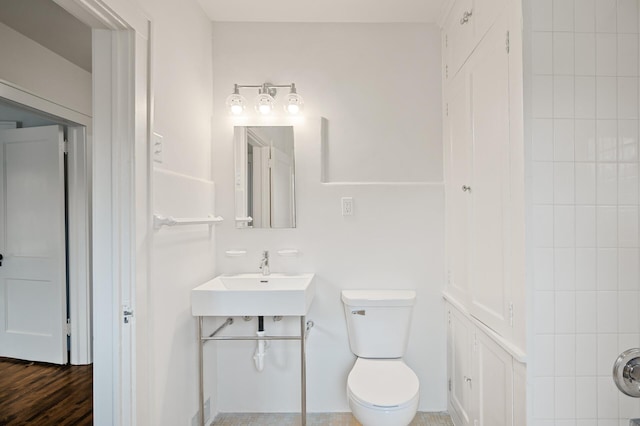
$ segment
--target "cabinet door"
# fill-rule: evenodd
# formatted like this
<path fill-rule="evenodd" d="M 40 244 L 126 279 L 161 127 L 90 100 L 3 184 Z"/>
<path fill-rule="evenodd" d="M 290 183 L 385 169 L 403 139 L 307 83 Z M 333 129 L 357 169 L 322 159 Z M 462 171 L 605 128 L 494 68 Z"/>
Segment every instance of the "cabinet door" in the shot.
<path fill-rule="evenodd" d="M 471 423 L 471 406 L 472 402 L 471 387 L 471 345 L 473 333 L 472 325 L 460 312 L 449 306 L 448 313 L 449 317 L 448 350 L 449 386 L 449 409 L 457 420 L 456 426 L 469 426 Z"/>
<path fill-rule="evenodd" d="M 471 114 L 469 82 L 469 75 L 463 70 L 454 80 L 451 85 L 448 100 L 448 132 L 449 136 L 448 147 L 448 175 L 446 196 L 447 200 L 448 268 L 448 291 L 461 302 L 466 303 L 468 299 L 469 283 L 469 242 L 471 202 L 470 190 L 465 189 L 471 187 L 472 167 Z"/>
<path fill-rule="evenodd" d="M 522 425 L 526 425 L 526 365 L 513 360 L 513 426 Z"/>
<path fill-rule="evenodd" d="M 478 330 L 476 334 L 476 346 L 474 367 L 476 380 L 474 384 L 475 388 L 474 415 L 476 422 L 473 426 L 513 426 L 513 376 L 512 357 L 484 333 Z"/>
<path fill-rule="evenodd" d="M 508 270 L 507 253 L 509 217 L 509 67 L 506 47 L 507 25 L 502 18 L 491 30 L 478 48 L 469 64 L 471 79 L 471 96 L 473 132 L 473 180 L 471 192 L 473 207 L 472 216 L 471 257 L 471 313 L 501 335 L 508 337 L 510 333 L 510 290 L 507 284 Z"/>

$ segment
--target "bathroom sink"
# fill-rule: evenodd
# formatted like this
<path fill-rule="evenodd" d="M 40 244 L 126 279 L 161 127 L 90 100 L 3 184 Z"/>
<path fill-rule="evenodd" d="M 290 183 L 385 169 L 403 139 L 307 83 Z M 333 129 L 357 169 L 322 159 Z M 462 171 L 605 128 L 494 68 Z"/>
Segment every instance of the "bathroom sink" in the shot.
<path fill-rule="evenodd" d="M 221 275 L 193 289 L 191 295 L 192 316 L 302 316 L 307 314 L 315 293 L 314 274 L 303 274 L 291 275 L 275 273 L 266 276 L 259 274 Z"/>

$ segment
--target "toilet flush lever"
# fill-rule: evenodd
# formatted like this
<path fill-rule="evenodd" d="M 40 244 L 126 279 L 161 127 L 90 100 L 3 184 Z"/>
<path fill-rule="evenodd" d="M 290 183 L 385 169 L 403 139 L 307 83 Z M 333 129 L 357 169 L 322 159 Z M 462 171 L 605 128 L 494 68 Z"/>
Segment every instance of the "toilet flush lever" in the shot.
<path fill-rule="evenodd" d="M 364 310 L 355 310 L 351 312 L 353 313 L 351 314 L 356 315 L 360 315 L 364 316 L 366 315 L 366 311 Z"/>

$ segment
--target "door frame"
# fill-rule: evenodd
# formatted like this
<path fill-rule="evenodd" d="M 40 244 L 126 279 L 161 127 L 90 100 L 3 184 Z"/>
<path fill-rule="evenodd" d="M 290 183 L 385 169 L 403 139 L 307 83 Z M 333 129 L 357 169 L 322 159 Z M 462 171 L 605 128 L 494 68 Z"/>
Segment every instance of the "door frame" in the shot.
<path fill-rule="evenodd" d="M 71 320 L 69 331 L 71 335 L 69 363 L 76 365 L 92 364 L 91 305 L 91 271 L 90 250 L 91 240 L 90 219 L 91 215 L 90 202 L 91 163 L 90 150 L 90 140 L 86 136 L 91 134 L 91 117 L 77 112 L 34 95 L 0 80 L 0 97 L 27 110 L 32 110 L 43 113 L 67 128 L 68 154 L 67 186 L 68 190 L 67 208 L 69 216 L 67 227 L 68 237 L 67 245 L 68 253 L 68 266 L 67 273 L 69 296 L 68 307 Z"/>
<path fill-rule="evenodd" d="M 149 326 L 146 318 L 150 238 L 152 231 L 150 208 L 150 173 L 149 136 L 151 127 L 152 105 L 150 65 L 151 47 L 151 21 L 135 4 L 126 0 L 53 0 L 92 29 L 93 71 L 93 119 L 88 122 L 91 159 L 92 225 L 93 232 L 91 248 L 93 285 L 92 294 L 93 344 L 93 415 L 95 424 L 133 425 L 148 412 L 149 398 L 148 373 L 145 368 L 136 369 L 137 358 L 143 368 L 148 357 L 145 341 Z M 70 112 L 73 122 L 84 123 L 88 117 L 58 105 L 65 112 Z M 45 101 L 37 95 L 9 84 L 19 98 L 30 95 Z M 125 303 L 135 312 L 135 317 L 124 323 Z"/>
<path fill-rule="evenodd" d="M 152 233 L 150 194 L 150 144 L 152 105 L 150 85 L 151 23 L 127 0 L 111 0 L 108 7 L 100 0 L 55 0 L 71 13 L 92 27 L 93 69 L 93 248 L 94 402 L 94 423 L 127 426 L 143 423 L 150 410 L 147 337 L 149 333 L 147 315 L 150 240 Z M 126 311 L 131 311 L 134 316 L 125 316 Z"/>

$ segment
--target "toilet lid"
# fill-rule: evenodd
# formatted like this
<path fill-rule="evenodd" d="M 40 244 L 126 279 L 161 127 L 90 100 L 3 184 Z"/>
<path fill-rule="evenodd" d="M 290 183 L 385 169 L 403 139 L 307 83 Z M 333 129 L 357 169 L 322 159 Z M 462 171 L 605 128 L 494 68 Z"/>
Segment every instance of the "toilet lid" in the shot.
<path fill-rule="evenodd" d="M 381 407 L 393 407 L 405 404 L 417 396 L 419 389 L 419 382 L 415 373 L 400 359 L 370 359 L 358 358 L 348 377 L 348 388 L 354 398 L 365 404 Z"/>

